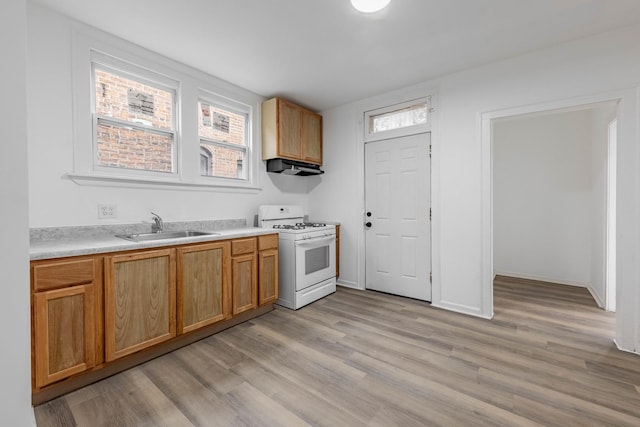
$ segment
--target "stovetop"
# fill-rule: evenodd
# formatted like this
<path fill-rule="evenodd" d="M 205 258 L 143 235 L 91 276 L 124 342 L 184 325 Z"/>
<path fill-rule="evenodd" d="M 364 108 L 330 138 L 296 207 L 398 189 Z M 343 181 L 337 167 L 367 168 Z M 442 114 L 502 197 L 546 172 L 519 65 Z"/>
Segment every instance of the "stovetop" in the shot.
<path fill-rule="evenodd" d="M 328 225 L 324 223 L 315 223 L 305 222 L 299 223 L 301 222 L 293 224 L 279 224 L 273 225 L 273 229 L 286 230 L 302 230 L 316 228 L 325 227 Z"/>
<path fill-rule="evenodd" d="M 335 235 L 335 225 L 325 225 L 327 224 L 313 226 L 307 225 L 306 226 L 293 224 L 280 224 L 271 226 L 278 231 L 281 239 L 294 240 L 303 240 L 327 236 Z"/>
<path fill-rule="evenodd" d="M 281 239 L 292 240 L 300 240 L 326 236 L 335 235 L 335 226 L 322 223 L 308 222 L 304 220 L 303 207 L 295 205 L 264 205 L 259 207 L 258 219 L 258 223 L 260 227 L 278 230 Z"/>

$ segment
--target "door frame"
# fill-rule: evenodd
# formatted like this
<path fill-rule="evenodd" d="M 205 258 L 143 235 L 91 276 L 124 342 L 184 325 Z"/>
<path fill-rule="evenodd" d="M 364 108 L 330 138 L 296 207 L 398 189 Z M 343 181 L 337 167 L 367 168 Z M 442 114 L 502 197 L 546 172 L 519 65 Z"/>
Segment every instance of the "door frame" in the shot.
<path fill-rule="evenodd" d="M 617 185 L 617 136 L 618 120 L 616 116 L 607 126 L 607 154 L 606 185 L 607 191 L 606 206 L 605 261 L 605 283 L 604 308 L 608 311 L 616 312 L 616 240 L 617 242 L 616 233 Z"/>
<path fill-rule="evenodd" d="M 353 212 L 352 223 L 359 225 L 355 232 L 357 243 L 357 267 L 357 282 L 346 282 L 340 279 L 340 285 L 357 289 L 365 290 L 366 264 L 365 230 L 364 226 L 365 210 L 365 119 L 365 114 L 370 111 L 423 98 L 430 98 L 431 113 L 430 118 L 430 125 L 426 131 L 431 133 L 432 156 L 431 161 L 431 207 L 432 211 L 431 232 L 431 256 L 432 286 L 431 297 L 433 302 L 440 298 L 440 258 L 439 254 L 440 240 L 438 213 L 439 207 L 439 179 L 438 142 L 439 138 L 438 125 L 437 91 L 434 87 L 421 84 L 362 101 L 354 107 L 356 129 L 354 129 L 356 144 L 357 191 L 358 208 Z"/>
<path fill-rule="evenodd" d="M 478 126 L 480 135 L 482 164 L 481 171 L 481 242 L 482 262 L 481 293 L 482 299 L 481 306 L 483 317 L 493 318 L 493 281 L 494 277 L 493 254 L 493 119 L 549 111 L 568 111 L 606 104 L 617 105 L 618 135 L 618 149 L 624 148 L 630 155 L 626 159 L 618 157 L 618 199 L 617 222 L 620 227 L 627 230 L 631 238 L 639 235 L 640 228 L 635 223 L 635 208 L 638 196 L 628 198 L 625 207 L 621 203 L 630 190 L 635 190 L 633 183 L 623 184 L 620 179 L 620 169 L 634 170 L 636 158 L 631 154 L 637 154 L 637 150 L 634 146 L 638 137 L 637 121 L 638 107 L 638 92 L 636 88 L 630 89 L 560 100 L 481 113 L 478 114 Z M 630 327 L 630 319 L 640 320 L 635 305 L 640 299 L 640 293 L 635 288 L 635 269 L 636 243 L 630 239 L 624 242 L 616 242 L 617 253 L 626 253 L 627 257 L 617 257 L 616 270 L 618 278 L 618 309 L 616 313 L 616 337 L 614 341 L 619 349 L 629 349 L 639 342 L 640 331 Z M 620 297 L 621 293 L 625 294 L 624 300 Z M 623 215 L 626 207 L 628 212 Z"/>

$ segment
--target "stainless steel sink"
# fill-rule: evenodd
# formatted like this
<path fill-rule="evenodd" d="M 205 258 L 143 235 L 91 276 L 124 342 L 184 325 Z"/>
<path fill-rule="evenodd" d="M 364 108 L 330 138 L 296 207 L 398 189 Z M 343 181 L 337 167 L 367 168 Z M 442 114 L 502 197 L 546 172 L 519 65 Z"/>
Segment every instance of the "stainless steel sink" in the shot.
<path fill-rule="evenodd" d="M 171 239 L 192 237 L 214 235 L 219 235 L 220 233 L 205 232 L 201 231 L 185 230 L 187 231 L 172 231 L 153 233 L 146 233 L 123 235 L 116 235 L 116 237 L 136 242 L 151 241 Z"/>

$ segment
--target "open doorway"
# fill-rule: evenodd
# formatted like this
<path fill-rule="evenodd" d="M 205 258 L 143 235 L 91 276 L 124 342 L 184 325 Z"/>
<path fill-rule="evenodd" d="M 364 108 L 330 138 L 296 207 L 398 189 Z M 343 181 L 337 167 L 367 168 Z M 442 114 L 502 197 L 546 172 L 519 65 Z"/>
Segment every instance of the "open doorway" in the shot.
<path fill-rule="evenodd" d="M 616 116 L 616 102 L 602 103 L 500 117 L 491 120 L 493 189 L 493 262 L 494 274 L 524 279 L 578 286 L 588 289 L 598 306 L 609 309 L 615 282 L 615 233 L 610 231 L 615 222 L 615 185 L 611 180 L 612 164 L 615 168 L 615 150 L 612 154 L 611 125 Z"/>

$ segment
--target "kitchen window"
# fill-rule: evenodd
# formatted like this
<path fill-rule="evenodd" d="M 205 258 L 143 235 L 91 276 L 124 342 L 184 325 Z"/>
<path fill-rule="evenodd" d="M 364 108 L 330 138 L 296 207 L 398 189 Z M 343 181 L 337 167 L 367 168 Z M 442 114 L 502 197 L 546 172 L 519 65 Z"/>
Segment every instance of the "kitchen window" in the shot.
<path fill-rule="evenodd" d="M 249 111 L 238 105 L 234 106 L 224 105 L 212 98 L 205 99 L 201 98 L 198 103 L 198 111 L 199 115 L 198 126 L 199 141 L 201 150 L 201 175 L 211 177 L 241 180 L 246 180 L 246 172 L 249 159 L 247 141 L 247 124 L 249 120 Z M 209 155 L 204 155 L 205 151 Z"/>
<path fill-rule="evenodd" d="M 175 114 L 176 86 L 165 86 L 155 81 L 145 79 L 136 75 L 118 71 L 98 63 L 93 63 L 94 109 L 94 127 L 95 163 L 98 168 L 119 168 L 168 173 L 174 173 L 176 148 Z"/>
<path fill-rule="evenodd" d="M 259 124 L 255 117 L 262 101 L 261 97 L 202 72 L 124 41 L 96 31 L 88 35 L 78 29 L 73 35 L 73 109 L 74 113 L 73 170 L 65 175 L 79 185 L 131 187 L 140 188 L 151 186 L 168 189 L 179 187 L 199 191 L 258 191 L 258 151 L 254 146 Z"/>

